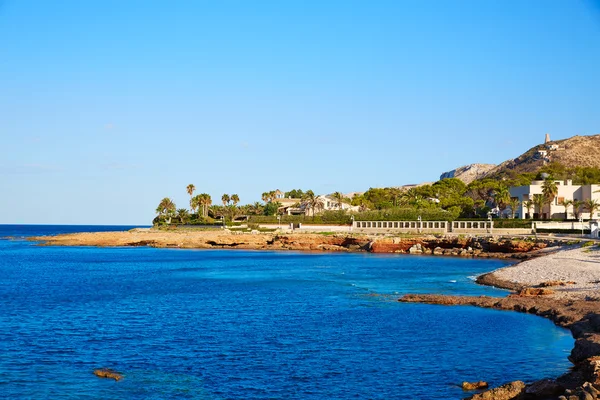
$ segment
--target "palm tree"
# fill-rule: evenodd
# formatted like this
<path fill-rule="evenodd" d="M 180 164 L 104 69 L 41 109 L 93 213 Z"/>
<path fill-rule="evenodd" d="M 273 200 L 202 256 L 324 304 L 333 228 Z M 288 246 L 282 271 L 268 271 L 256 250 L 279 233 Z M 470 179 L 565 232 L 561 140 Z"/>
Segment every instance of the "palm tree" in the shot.
<path fill-rule="evenodd" d="M 532 200 L 528 200 L 524 202 L 523 201 L 523 205 L 526 209 L 530 219 L 531 217 L 532 219 L 531 211 L 534 207 L 535 205 L 533 201 Z"/>
<path fill-rule="evenodd" d="M 538 218 L 540 218 L 545 201 L 543 194 L 534 194 L 533 197 L 533 202 L 538 214 Z"/>
<path fill-rule="evenodd" d="M 265 204 L 266 203 L 269 201 L 269 193 L 267 192 L 263 192 L 261 196 L 261 198 Z"/>
<path fill-rule="evenodd" d="M 237 194 L 233 194 L 232 196 L 231 194 L 231 201 L 232 201 L 234 206 L 236 206 L 239 202 L 240 200 L 238 195 Z"/>
<path fill-rule="evenodd" d="M 187 193 L 190 195 L 190 207 L 192 210 L 193 212 L 194 208 L 192 205 L 193 194 L 195 190 L 195 186 L 193 184 L 189 184 L 186 188 Z"/>
<path fill-rule="evenodd" d="M 344 198 L 344 195 L 338 191 L 335 191 L 331 196 L 337 202 L 337 206 L 341 211 L 342 207 L 342 202 Z"/>
<path fill-rule="evenodd" d="M 175 204 L 170 198 L 166 197 L 161 200 L 156 210 L 156 212 L 159 216 L 160 217 L 164 217 L 168 218 L 167 222 L 170 223 L 170 219 L 174 214 L 176 209 L 176 205 Z"/>
<path fill-rule="evenodd" d="M 189 217 L 189 214 L 187 209 L 183 208 L 177 210 L 177 215 L 179 219 L 182 224 L 185 224 Z"/>
<path fill-rule="evenodd" d="M 508 202 L 508 204 L 511 210 L 511 218 L 514 219 L 515 217 L 515 215 L 521 203 L 517 197 L 512 197 Z"/>
<path fill-rule="evenodd" d="M 209 216 L 208 215 L 208 209 L 212 204 L 212 200 L 210 195 L 205 193 L 201 193 L 203 194 L 198 195 L 199 199 L 199 204 L 202 205 L 202 211 L 203 209 L 202 215 L 205 217 Z"/>
<path fill-rule="evenodd" d="M 511 198 L 510 193 L 507 187 L 505 186 L 500 186 L 496 191 L 494 198 L 496 203 L 500 209 L 501 213 L 506 209 L 509 203 Z"/>
<path fill-rule="evenodd" d="M 313 220 L 314 219 L 315 213 L 315 209 L 318 208 L 322 207 L 322 202 L 318 197 L 312 190 L 308 190 L 304 193 L 303 200 L 306 204 L 312 211 Z"/>
<path fill-rule="evenodd" d="M 200 206 L 202 203 L 202 196 L 200 195 L 196 195 L 190 200 L 190 204 L 192 211 L 192 212 L 196 213 L 197 211 L 196 212 L 197 208 L 199 211 Z"/>
<path fill-rule="evenodd" d="M 558 186 L 554 180 L 548 178 L 544 182 L 542 186 L 542 193 L 544 197 L 545 202 L 548 206 L 548 218 L 551 218 L 551 206 L 552 202 L 558 193 Z"/>
<path fill-rule="evenodd" d="M 229 195 L 227 194 L 223 194 L 221 199 L 222 201 L 224 206 L 228 205 L 228 204 L 231 200 Z"/>
<path fill-rule="evenodd" d="M 579 219 L 579 218 L 583 204 L 583 201 L 582 201 L 575 199 L 572 204 L 573 210 L 573 215 L 575 219 Z"/>
<path fill-rule="evenodd" d="M 402 189 L 396 187 L 388 189 L 388 191 L 393 200 L 393 206 L 396 207 L 398 206 L 398 199 L 401 198 L 403 190 Z"/>
<path fill-rule="evenodd" d="M 561 203 L 561 204 L 565 209 L 565 219 L 568 219 L 569 214 L 568 209 L 569 207 L 573 205 L 573 200 L 565 199 L 563 199 Z"/>
<path fill-rule="evenodd" d="M 592 199 L 588 199 L 583 202 L 583 204 L 586 210 L 587 209 L 590 214 L 590 220 L 594 218 L 593 217 L 594 212 L 600 208 L 600 203 L 598 203 L 598 201 Z"/>
<path fill-rule="evenodd" d="M 250 206 L 248 212 L 251 214 L 257 215 L 261 215 L 263 212 L 264 208 L 260 202 L 256 202 L 251 205 Z"/>
<path fill-rule="evenodd" d="M 268 193 L 269 196 L 269 200 L 272 202 L 276 200 L 277 198 L 277 191 L 273 190 Z"/>

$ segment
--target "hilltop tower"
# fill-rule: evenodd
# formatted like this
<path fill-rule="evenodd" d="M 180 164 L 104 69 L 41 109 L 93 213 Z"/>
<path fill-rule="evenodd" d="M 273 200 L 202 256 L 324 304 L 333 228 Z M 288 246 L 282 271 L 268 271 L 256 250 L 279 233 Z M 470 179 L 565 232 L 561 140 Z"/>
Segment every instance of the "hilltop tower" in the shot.
<path fill-rule="evenodd" d="M 551 134 L 547 133 L 545 135 L 545 141 L 544 143 L 546 144 L 550 142 L 551 141 L 550 139 L 550 135 Z"/>

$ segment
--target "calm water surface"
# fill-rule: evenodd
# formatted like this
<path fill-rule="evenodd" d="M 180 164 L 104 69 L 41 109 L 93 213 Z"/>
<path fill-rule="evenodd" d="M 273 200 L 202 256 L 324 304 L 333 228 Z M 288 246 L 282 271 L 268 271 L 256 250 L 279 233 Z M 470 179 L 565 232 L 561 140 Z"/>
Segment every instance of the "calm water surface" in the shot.
<path fill-rule="evenodd" d="M 569 333 L 544 319 L 528 315 L 466 307 L 451 307 L 397 303 L 400 294 L 422 292 L 502 296 L 506 292 L 476 285 L 470 277 L 505 265 L 501 261 L 398 255 L 345 254 L 312 254 L 215 250 L 185 250 L 138 248 L 41 247 L 21 239 L 0 241 L 0 398 L 58 398 L 153 399 L 176 398 L 219 399 L 321 399 L 325 398 L 390 399 L 400 398 L 455 399 L 466 396 L 456 385 L 464 380 L 485 380 L 494 385 L 517 379 L 530 380 L 562 374 L 570 365 L 566 358 L 574 342 Z M 80 231 L 125 229 L 121 227 L 0 226 L 0 237 Z M 96 378 L 91 372 L 101 366 L 124 371 L 126 378 L 119 382 Z"/>

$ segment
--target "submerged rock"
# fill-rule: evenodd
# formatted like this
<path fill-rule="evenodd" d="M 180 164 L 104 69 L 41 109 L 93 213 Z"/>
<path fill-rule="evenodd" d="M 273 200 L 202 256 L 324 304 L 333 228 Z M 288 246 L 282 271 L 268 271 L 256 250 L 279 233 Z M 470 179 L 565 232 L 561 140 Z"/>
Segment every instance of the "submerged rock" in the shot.
<path fill-rule="evenodd" d="M 123 376 L 122 374 L 118 372 L 108 368 L 100 368 L 102 369 L 98 369 L 94 370 L 94 375 L 98 376 L 97 377 L 113 379 L 116 381 L 122 380 Z"/>

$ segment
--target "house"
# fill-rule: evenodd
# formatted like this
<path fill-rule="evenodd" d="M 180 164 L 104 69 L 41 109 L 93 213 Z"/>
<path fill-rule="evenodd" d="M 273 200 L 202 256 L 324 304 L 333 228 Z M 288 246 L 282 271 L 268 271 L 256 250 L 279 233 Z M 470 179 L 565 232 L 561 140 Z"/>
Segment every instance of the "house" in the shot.
<path fill-rule="evenodd" d="M 582 185 L 573 185 L 571 180 L 561 181 L 557 180 L 556 183 L 558 191 L 557 195 L 552 201 L 549 208 L 546 203 L 541 211 L 536 208 L 531 210 L 536 218 L 561 218 L 566 219 L 572 217 L 573 211 L 572 205 L 568 207 L 568 211 L 569 215 L 566 215 L 566 210 L 562 203 L 567 200 L 571 201 L 576 200 L 583 201 L 591 199 L 600 203 L 600 184 Z M 514 218 L 525 218 L 529 217 L 527 209 L 523 203 L 534 199 L 534 194 L 543 194 L 542 188 L 544 180 L 533 181 L 529 186 L 509 187 L 511 198 L 518 198 L 520 205 Z M 591 217 L 588 211 L 582 207 L 580 215 L 585 219 L 595 219 L 600 218 L 600 210 L 596 210 Z"/>
<path fill-rule="evenodd" d="M 323 205 L 319 207 L 321 211 L 343 210 L 347 211 L 358 212 L 360 207 L 349 204 L 342 202 L 341 204 L 335 199 L 330 195 L 319 195 L 318 198 L 319 202 Z"/>
<path fill-rule="evenodd" d="M 298 198 L 287 198 L 280 196 L 274 200 L 282 205 L 278 208 L 278 213 L 289 215 L 312 215 L 313 211 L 305 200 Z M 317 198 L 317 205 L 314 210 L 315 214 L 325 211 L 342 210 L 353 212 L 359 211 L 359 207 L 342 202 L 340 207 L 339 202 L 330 195 L 319 195 Z"/>

